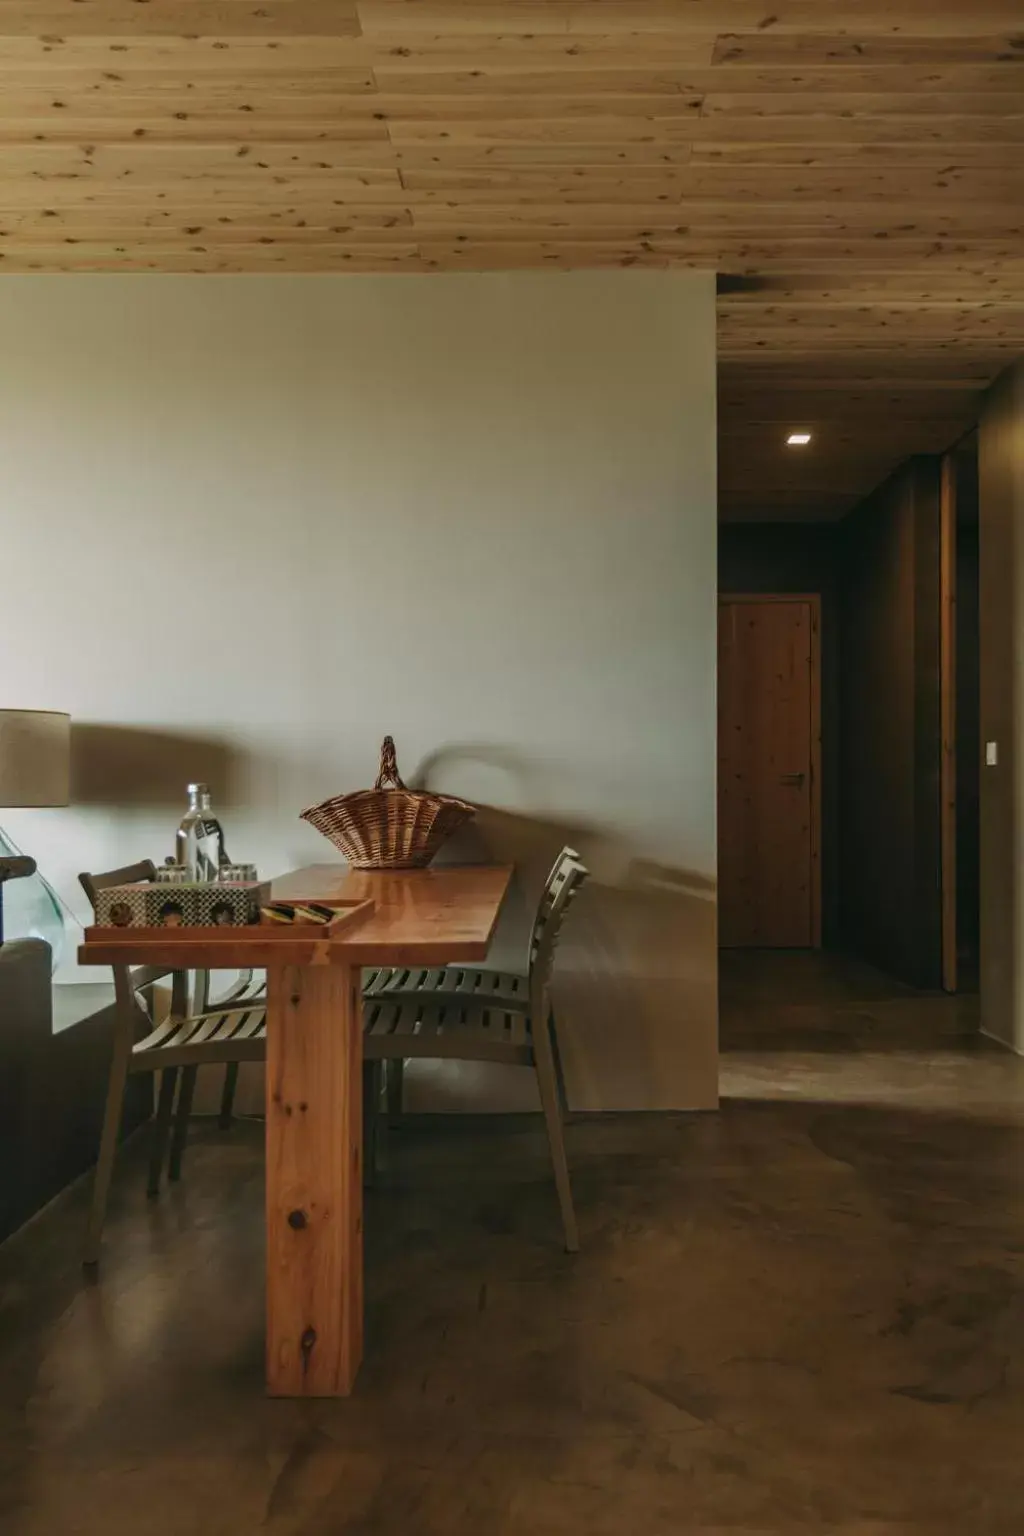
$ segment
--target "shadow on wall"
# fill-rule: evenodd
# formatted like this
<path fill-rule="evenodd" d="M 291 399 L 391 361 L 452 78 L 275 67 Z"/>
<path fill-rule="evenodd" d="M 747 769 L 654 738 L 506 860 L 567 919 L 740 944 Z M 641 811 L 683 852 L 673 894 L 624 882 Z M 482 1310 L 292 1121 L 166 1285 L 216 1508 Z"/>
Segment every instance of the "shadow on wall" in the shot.
<path fill-rule="evenodd" d="M 71 722 L 72 798 L 75 805 L 129 807 L 181 807 L 186 783 L 194 780 L 216 786 L 218 805 L 244 804 L 248 755 L 225 740 L 116 724 Z"/>
<path fill-rule="evenodd" d="M 486 796 L 542 804 L 549 784 L 538 770 L 504 750 L 467 743 L 438 751 L 422 762 L 409 787 L 460 788 L 477 804 L 477 816 L 443 848 L 439 863 L 501 862 L 516 865 L 516 879 L 491 950 L 492 965 L 525 969 L 529 929 L 545 878 L 559 850 L 566 844 L 578 849 L 593 876 L 570 912 L 555 966 L 554 997 L 571 1107 L 581 1110 L 714 1108 L 717 1102 L 717 993 L 715 883 L 702 875 L 642 859 L 615 831 L 553 814 L 539 816 L 489 805 Z M 281 772 L 280 761 L 253 763 L 252 754 L 221 739 L 93 723 L 74 727 L 74 799 L 78 805 L 133 810 L 181 806 L 183 785 L 198 777 L 216 786 L 217 806 L 246 808 L 255 775 Z M 517 1110 L 537 1107 L 532 1072 L 446 1063 L 420 1063 L 407 1075 L 410 1110 Z M 246 1074 L 243 1111 L 262 1108 L 262 1074 Z"/>
<path fill-rule="evenodd" d="M 547 873 L 563 845 L 575 847 L 591 871 L 591 879 L 570 911 L 557 959 L 553 992 L 571 1107 L 578 1109 L 713 1108 L 717 1103 L 716 882 L 703 875 L 636 857 L 624 840 L 601 828 L 553 816 L 544 818 L 478 803 L 477 816 L 442 849 L 440 862 L 495 862 L 516 864 L 516 881 L 491 951 L 494 965 L 524 968 L 530 923 Z M 502 750 L 461 744 L 433 754 L 418 769 L 416 787 L 435 787 L 439 778 L 452 783 L 451 766 L 486 764 L 511 776 L 522 799 L 541 798 L 528 766 Z M 447 1063 L 444 1071 L 425 1071 L 419 1086 L 410 1079 L 410 1108 L 480 1109 L 484 1076 L 478 1069 L 453 1072 Z M 532 1082 L 524 1080 L 522 1095 L 511 1103 L 507 1088 L 493 1107 L 489 1090 L 486 1107 L 533 1108 Z"/>

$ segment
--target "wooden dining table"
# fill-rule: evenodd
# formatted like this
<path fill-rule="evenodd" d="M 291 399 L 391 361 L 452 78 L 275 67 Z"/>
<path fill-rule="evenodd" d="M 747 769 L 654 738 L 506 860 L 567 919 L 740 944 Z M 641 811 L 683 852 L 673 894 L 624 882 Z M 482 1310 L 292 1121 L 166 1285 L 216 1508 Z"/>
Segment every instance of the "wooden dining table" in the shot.
<path fill-rule="evenodd" d="M 273 881 L 266 899 L 290 903 L 324 902 L 349 911 L 326 933 L 276 931 L 257 925 L 206 934 L 198 928 L 177 933 L 153 929 L 90 929 L 78 954 L 82 963 L 203 969 L 267 968 L 266 1188 L 266 1383 L 270 1395 L 302 1397 L 346 1396 L 351 1392 L 362 1356 L 363 1316 L 362 967 L 428 966 L 485 959 L 512 873 L 509 866 L 452 866 L 389 872 L 352 871 L 340 863 L 305 867 Z"/>

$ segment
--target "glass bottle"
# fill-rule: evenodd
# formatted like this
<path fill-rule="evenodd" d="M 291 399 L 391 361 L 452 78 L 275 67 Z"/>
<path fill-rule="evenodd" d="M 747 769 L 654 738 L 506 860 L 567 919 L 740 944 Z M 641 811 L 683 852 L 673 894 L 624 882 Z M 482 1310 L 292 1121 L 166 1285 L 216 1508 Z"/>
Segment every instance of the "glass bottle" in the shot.
<path fill-rule="evenodd" d="M 200 867 L 203 871 L 200 878 L 212 881 L 217 880 L 220 867 L 230 862 L 227 853 L 222 825 L 212 809 L 210 790 L 203 785 L 200 790 L 199 803 L 201 821 L 200 844 Z"/>
<path fill-rule="evenodd" d="M 189 806 L 178 828 L 175 840 L 175 862 L 188 868 L 190 879 L 198 881 L 215 881 L 221 864 L 228 862 L 222 827 L 212 808 L 210 789 L 201 783 L 188 784 Z"/>

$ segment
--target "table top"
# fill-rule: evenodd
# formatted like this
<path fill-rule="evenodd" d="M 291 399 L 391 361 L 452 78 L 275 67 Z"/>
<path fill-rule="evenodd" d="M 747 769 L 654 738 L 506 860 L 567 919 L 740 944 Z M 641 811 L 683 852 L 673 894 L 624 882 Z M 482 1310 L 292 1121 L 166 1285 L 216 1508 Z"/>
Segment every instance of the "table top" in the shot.
<path fill-rule="evenodd" d="M 347 925 L 329 943 L 329 956 L 323 936 L 283 943 L 287 929 L 270 934 L 265 927 L 238 928 L 191 940 L 154 930 L 90 930 L 78 953 L 81 964 L 177 965 L 185 968 L 246 967 L 263 968 L 269 964 L 346 963 L 356 965 L 432 965 L 485 959 L 513 872 L 512 866 L 442 866 L 400 871 L 356 871 L 341 863 L 308 866 L 272 880 L 270 900 L 294 903 L 305 901 L 373 904 L 367 915 Z"/>
<path fill-rule="evenodd" d="M 353 901 L 373 900 L 375 907 L 372 915 L 345 935 L 344 945 L 355 963 L 440 964 L 445 960 L 483 960 L 490 945 L 499 912 L 513 874 L 512 866 L 440 866 L 417 870 L 387 871 L 359 871 L 342 864 L 309 865 L 273 881 L 271 899 L 289 902 L 342 900 Z"/>

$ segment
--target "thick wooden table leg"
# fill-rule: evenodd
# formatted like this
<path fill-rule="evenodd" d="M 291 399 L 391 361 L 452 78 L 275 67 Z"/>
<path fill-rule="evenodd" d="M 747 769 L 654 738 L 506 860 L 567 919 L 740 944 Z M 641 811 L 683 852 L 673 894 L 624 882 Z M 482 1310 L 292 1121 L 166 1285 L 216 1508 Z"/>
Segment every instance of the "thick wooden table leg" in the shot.
<path fill-rule="evenodd" d="M 362 1173 L 362 1029 L 359 971 L 344 965 L 315 965 L 307 967 L 272 967 L 268 974 L 267 1055 L 267 1388 L 272 1396 L 345 1396 L 351 1391 L 361 1359 L 363 1316 Z"/>

